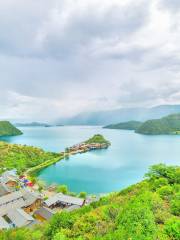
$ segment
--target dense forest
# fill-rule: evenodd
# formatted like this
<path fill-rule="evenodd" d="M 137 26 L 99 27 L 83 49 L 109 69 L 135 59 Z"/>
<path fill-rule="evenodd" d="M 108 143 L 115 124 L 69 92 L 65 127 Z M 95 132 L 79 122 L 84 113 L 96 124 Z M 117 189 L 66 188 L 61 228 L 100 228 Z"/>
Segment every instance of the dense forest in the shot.
<path fill-rule="evenodd" d="M 137 133 L 153 135 L 168 134 L 179 134 L 180 132 L 180 114 L 174 114 L 166 117 L 164 117 L 160 119 L 156 119 L 147 121 L 142 124 L 136 131 Z"/>
<path fill-rule="evenodd" d="M 0 121 L 0 137 L 3 136 L 10 136 L 21 135 L 22 133 L 22 132 L 10 123 L 11 122 L 5 121 Z"/>
<path fill-rule="evenodd" d="M 0 235 L 0 240 L 86 240 L 139 240 L 180 240 L 180 167 L 172 166 L 160 165 L 151 166 L 143 181 L 135 185 L 129 187 L 119 192 L 113 193 L 101 198 L 100 200 L 73 212 L 67 212 L 63 211 L 55 215 L 49 222 L 42 225 L 38 225 L 32 229 L 23 228 L 21 229 L 14 229 L 3 232 Z"/>

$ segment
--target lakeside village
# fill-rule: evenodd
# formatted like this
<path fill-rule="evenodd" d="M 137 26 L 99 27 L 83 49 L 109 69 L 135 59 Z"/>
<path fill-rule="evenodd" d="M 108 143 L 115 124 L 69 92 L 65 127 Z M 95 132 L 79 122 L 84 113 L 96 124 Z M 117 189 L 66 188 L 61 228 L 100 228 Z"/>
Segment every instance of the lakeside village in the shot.
<path fill-rule="evenodd" d="M 0 177 L 0 230 L 13 228 L 18 227 L 31 227 L 36 224 L 41 223 L 48 220 L 56 213 L 60 211 L 72 211 L 76 209 L 80 208 L 93 202 L 99 200 L 99 198 L 90 196 L 82 198 L 68 195 L 60 192 L 58 194 L 55 190 L 53 186 L 41 189 L 41 193 L 39 190 L 39 186 L 30 181 L 29 176 L 25 174 L 18 176 L 16 169 L 13 170 L 5 171 Z M 103 142 L 99 143 L 97 142 L 99 135 L 95 135 L 96 142 L 92 137 L 93 141 L 87 141 L 83 143 L 75 145 L 67 149 L 66 148 L 66 152 L 73 154 L 80 153 L 92 150 L 107 148 L 111 144 L 108 142 Z"/>

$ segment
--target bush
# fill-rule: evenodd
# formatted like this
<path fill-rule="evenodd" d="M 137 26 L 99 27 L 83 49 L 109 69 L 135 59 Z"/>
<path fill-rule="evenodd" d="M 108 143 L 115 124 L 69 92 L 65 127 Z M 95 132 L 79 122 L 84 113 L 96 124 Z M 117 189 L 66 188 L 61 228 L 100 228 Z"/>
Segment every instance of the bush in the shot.
<path fill-rule="evenodd" d="M 175 217 L 174 217 L 170 219 L 165 223 L 165 225 L 164 229 L 166 234 L 173 240 L 179 240 L 180 238 L 180 219 L 179 219 Z"/>
<path fill-rule="evenodd" d="M 61 185 L 57 187 L 57 192 L 59 193 L 60 192 L 64 194 L 67 194 L 68 192 L 68 187 L 65 185 Z"/>
<path fill-rule="evenodd" d="M 87 195 L 87 193 L 85 192 L 80 192 L 79 197 L 85 199 Z"/>
<path fill-rule="evenodd" d="M 160 196 L 164 199 L 170 199 L 171 195 L 172 197 L 173 191 L 171 186 L 163 186 L 159 189 L 157 190 L 159 191 L 157 191 Z"/>
<path fill-rule="evenodd" d="M 175 215 L 180 216 L 180 193 L 178 194 L 176 194 L 174 198 L 171 200 L 170 204 L 171 212 Z"/>

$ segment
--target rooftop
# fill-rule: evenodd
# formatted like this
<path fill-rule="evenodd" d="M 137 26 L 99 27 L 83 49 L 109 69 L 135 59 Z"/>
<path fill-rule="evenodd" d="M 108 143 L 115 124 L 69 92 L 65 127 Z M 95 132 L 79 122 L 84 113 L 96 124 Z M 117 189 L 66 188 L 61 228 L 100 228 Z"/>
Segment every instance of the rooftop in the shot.
<path fill-rule="evenodd" d="M 46 199 L 45 203 L 48 207 L 52 205 L 57 203 L 61 203 L 75 205 L 82 206 L 84 202 L 84 199 L 79 198 L 70 196 L 69 195 L 65 195 L 61 193 L 59 193 L 51 197 L 47 200 Z"/>

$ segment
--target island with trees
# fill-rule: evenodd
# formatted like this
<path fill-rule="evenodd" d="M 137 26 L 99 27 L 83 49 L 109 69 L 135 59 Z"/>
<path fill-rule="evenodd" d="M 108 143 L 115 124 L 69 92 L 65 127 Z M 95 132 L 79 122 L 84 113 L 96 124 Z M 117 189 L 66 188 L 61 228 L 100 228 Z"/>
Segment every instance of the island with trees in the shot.
<path fill-rule="evenodd" d="M 101 149 L 105 149 L 109 147 L 110 146 L 110 142 L 104 138 L 105 137 L 99 134 L 97 134 L 87 140 L 83 142 L 72 146 L 73 147 L 66 148 L 66 153 L 74 154 L 79 153 L 81 153 L 93 150 Z"/>
<path fill-rule="evenodd" d="M 8 121 L 0 121 L 0 137 L 9 136 L 15 136 L 23 134 L 23 133 Z"/>

